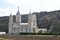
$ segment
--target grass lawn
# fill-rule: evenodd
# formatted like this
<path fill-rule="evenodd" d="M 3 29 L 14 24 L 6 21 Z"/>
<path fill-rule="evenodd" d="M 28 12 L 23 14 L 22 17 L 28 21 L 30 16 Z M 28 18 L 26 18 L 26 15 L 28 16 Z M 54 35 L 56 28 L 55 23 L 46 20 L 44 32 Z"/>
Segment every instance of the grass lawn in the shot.
<path fill-rule="evenodd" d="M 8 39 L 2 38 L 0 38 L 0 40 L 6 40 Z"/>
<path fill-rule="evenodd" d="M 9 35 L 9 34 L 8 35 L 1 35 L 2 37 L 0 38 L 0 40 L 15 40 L 16 39 L 16 40 L 21 40 L 22 39 L 22 40 L 33 40 L 33 39 L 39 40 L 39 39 L 45 40 L 46 39 L 48 40 L 51 39 L 51 40 L 54 40 L 54 39 L 58 40 L 59 39 L 60 40 L 60 35 L 57 35 L 57 37 L 54 37 L 54 35 Z M 48 38 L 50 38 L 48 39 Z M 27 39 L 26 38 L 27 38 Z M 57 38 L 58 38 L 58 39 Z"/>
<path fill-rule="evenodd" d="M 23 36 L 34 37 L 54 37 L 54 35 L 14 35 L 17 36 Z"/>

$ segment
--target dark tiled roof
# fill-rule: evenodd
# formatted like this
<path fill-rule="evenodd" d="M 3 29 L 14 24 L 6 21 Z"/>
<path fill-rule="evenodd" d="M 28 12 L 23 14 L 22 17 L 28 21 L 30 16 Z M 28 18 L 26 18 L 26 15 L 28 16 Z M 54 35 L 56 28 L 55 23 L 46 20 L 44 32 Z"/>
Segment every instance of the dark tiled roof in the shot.
<path fill-rule="evenodd" d="M 18 10 L 16 15 L 20 15 L 20 14 L 19 10 Z"/>

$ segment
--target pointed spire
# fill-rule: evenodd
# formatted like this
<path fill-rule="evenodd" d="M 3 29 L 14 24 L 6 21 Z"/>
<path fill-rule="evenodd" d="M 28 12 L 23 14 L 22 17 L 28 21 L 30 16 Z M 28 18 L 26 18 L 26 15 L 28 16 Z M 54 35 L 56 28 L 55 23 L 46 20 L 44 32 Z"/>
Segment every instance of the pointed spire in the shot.
<path fill-rule="evenodd" d="M 31 10 L 30 8 L 30 12 L 31 14 Z"/>
<path fill-rule="evenodd" d="M 31 8 L 30 10 L 30 13 L 28 14 L 33 14 L 31 12 Z"/>
<path fill-rule="evenodd" d="M 12 14 L 9 15 L 12 16 Z"/>
<path fill-rule="evenodd" d="M 18 12 L 19 10 L 19 5 L 18 7 Z"/>
<path fill-rule="evenodd" d="M 18 5 L 18 10 L 16 15 L 20 15 L 19 8 L 19 7 Z"/>
<path fill-rule="evenodd" d="M 12 12 L 11 10 L 10 16 L 12 16 Z"/>

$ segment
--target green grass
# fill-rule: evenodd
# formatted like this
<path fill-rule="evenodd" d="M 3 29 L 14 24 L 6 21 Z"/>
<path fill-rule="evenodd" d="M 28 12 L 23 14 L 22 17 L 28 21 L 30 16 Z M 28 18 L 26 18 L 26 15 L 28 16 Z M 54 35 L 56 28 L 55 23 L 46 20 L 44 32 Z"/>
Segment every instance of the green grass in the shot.
<path fill-rule="evenodd" d="M 60 35 L 54 36 L 56 35 L 23 35 L 15 34 L 17 35 L 12 35 L 6 34 L 8 35 L 1 35 L 4 36 L 9 36 L 7 37 L 11 36 L 16 37 L 14 36 L 26 37 L 60 37 Z M 2 39 L 4 40 L 4 38 Z"/>
<path fill-rule="evenodd" d="M 54 37 L 54 35 L 11 35 L 14 36 L 23 36 L 34 37 Z"/>
<path fill-rule="evenodd" d="M 14 35 L 17 36 L 27 36 L 30 37 L 28 36 L 32 37 L 30 36 L 37 37 L 60 37 L 60 35 Z"/>
<path fill-rule="evenodd" d="M 7 40 L 4 38 L 0 38 L 0 40 Z"/>
<path fill-rule="evenodd" d="M 42 37 L 53 37 L 53 35 L 21 35 L 24 36 L 31 36 Z"/>

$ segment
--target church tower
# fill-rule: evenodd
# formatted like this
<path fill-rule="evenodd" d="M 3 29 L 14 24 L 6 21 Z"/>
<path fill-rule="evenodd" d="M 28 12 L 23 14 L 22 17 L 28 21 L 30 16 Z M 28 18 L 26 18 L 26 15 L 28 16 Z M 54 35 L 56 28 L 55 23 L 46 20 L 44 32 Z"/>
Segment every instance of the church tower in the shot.
<path fill-rule="evenodd" d="M 21 16 L 19 11 L 19 7 L 18 6 L 18 10 L 16 14 L 16 23 L 21 23 Z"/>
<path fill-rule="evenodd" d="M 32 24 L 32 14 L 30 9 L 30 13 L 28 15 L 28 22 L 30 24 L 28 24 L 30 28 Z"/>
<path fill-rule="evenodd" d="M 10 14 L 9 19 L 9 23 L 13 23 L 13 18 L 12 14 Z"/>
<path fill-rule="evenodd" d="M 36 19 L 36 15 L 31 13 L 31 9 L 30 12 L 28 15 L 28 26 L 30 27 L 31 31 L 31 32 L 36 33 L 37 25 Z"/>
<path fill-rule="evenodd" d="M 12 26 L 13 22 L 13 18 L 12 14 L 10 14 L 9 19 L 9 24 L 7 25 L 9 25 L 8 29 L 9 29 L 8 33 L 11 34 L 12 32 L 12 28 L 13 24 Z"/>
<path fill-rule="evenodd" d="M 32 22 L 33 26 L 32 24 L 33 30 L 36 34 L 37 32 L 37 28 L 38 30 L 37 25 L 36 15 L 34 13 L 32 16 Z"/>

